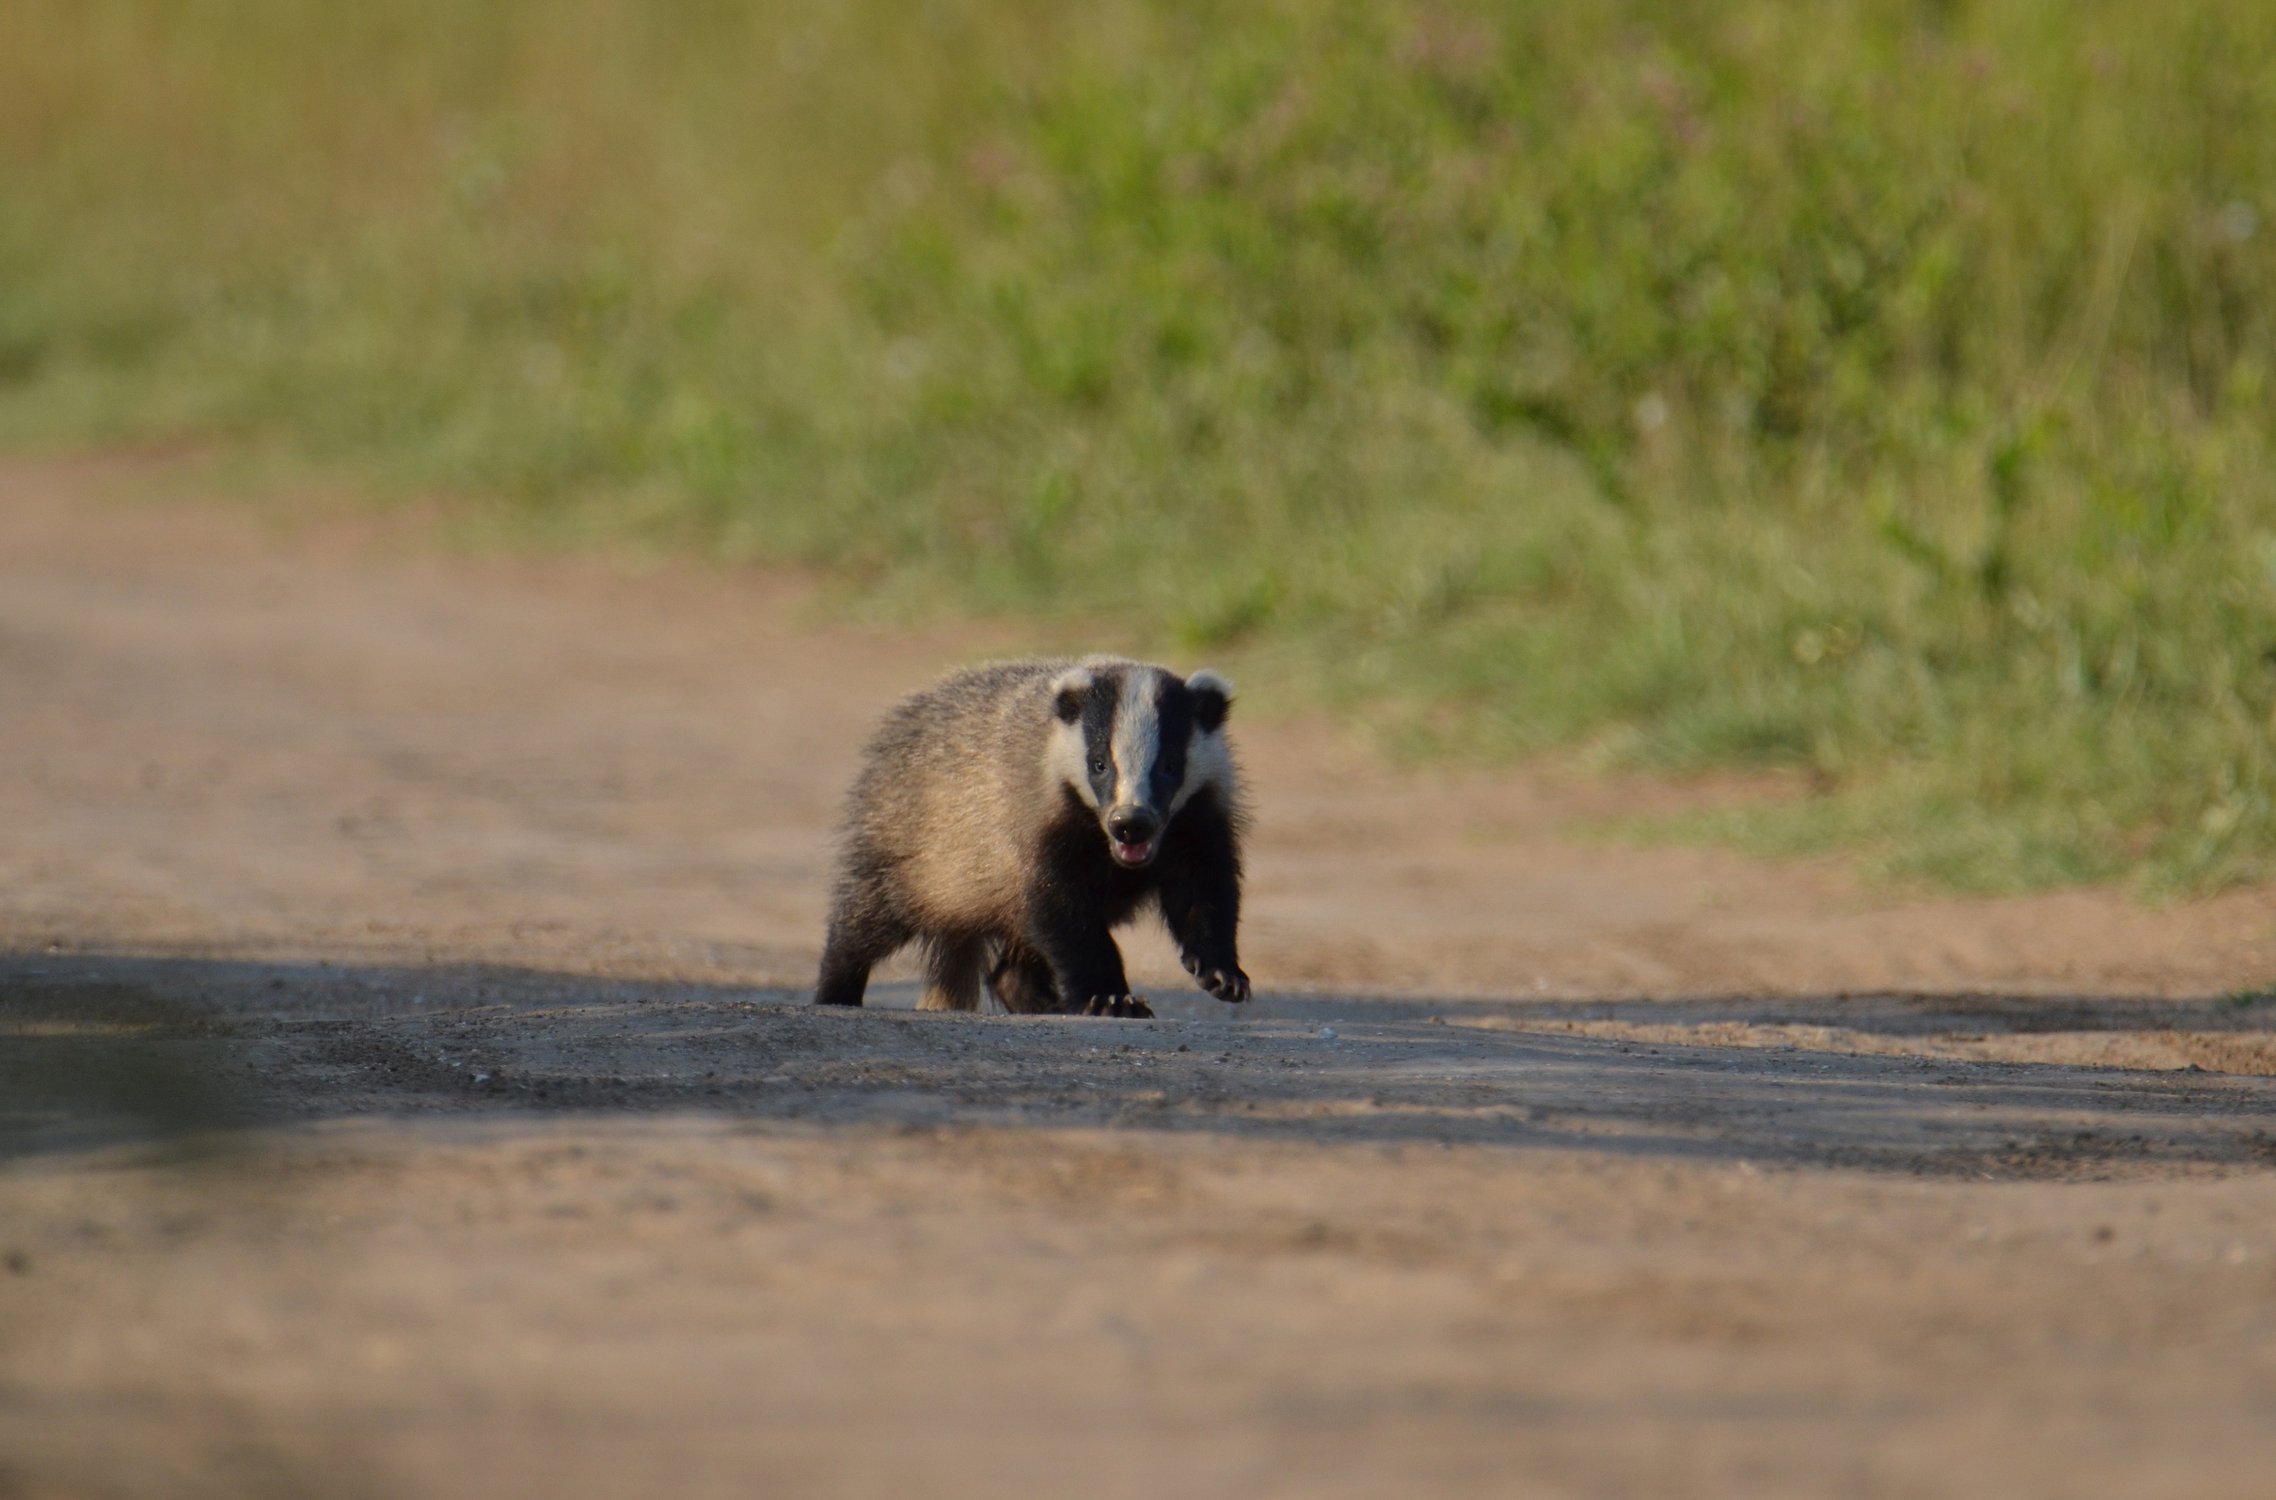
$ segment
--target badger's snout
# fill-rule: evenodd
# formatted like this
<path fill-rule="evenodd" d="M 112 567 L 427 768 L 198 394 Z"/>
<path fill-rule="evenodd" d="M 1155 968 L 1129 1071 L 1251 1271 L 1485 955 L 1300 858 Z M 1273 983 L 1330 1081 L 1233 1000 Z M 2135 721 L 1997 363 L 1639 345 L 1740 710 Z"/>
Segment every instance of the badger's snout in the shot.
<path fill-rule="evenodd" d="M 1145 866 L 1154 858 L 1163 824 L 1161 816 L 1152 809 L 1141 805 L 1119 805 L 1109 810 L 1103 823 L 1109 836 L 1111 853 L 1118 863 L 1133 868 Z"/>

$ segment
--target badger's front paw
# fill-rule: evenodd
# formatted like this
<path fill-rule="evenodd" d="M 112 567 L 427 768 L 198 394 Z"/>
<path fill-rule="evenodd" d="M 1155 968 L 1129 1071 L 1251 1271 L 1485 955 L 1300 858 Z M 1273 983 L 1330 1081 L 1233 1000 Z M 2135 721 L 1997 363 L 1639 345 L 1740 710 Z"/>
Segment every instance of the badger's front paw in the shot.
<path fill-rule="evenodd" d="M 1182 959 L 1188 972 L 1193 975 L 1200 988 L 1227 1003 L 1239 1004 L 1249 999 L 1251 990 L 1249 977 L 1234 963 L 1206 964 L 1199 957 L 1188 954 Z"/>
<path fill-rule="evenodd" d="M 1155 1014 L 1143 998 L 1130 995 L 1092 996 L 1081 1009 L 1080 1015 L 1120 1018 L 1151 1019 Z"/>

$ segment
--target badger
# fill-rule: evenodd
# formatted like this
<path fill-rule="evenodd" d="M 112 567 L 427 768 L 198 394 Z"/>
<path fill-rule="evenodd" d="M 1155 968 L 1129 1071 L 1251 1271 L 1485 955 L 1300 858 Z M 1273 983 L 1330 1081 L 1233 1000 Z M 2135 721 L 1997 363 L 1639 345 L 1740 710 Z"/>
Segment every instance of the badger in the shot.
<path fill-rule="evenodd" d="M 1228 682 L 1206 669 L 1183 679 L 1163 667 L 1113 657 L 1002 662 L 960 672 L 892 708 L 869 743 L 843 817 L 841 858 L 815 998 L 819 1004 L 860 1005 L 872 966 L 914 940 L 925 948 L 924 1010 L 976 1010 L 983 979 L 1008 1012 L 1149 1017 L 1152 1009 L 1131 990 L 1112 931 L 1152 905 L 1164 919 L 1197 985 L 1225 1002 L 1240 1003 L 1251 993 L 1237 954 L 1244 816 L 1225 728 L 1232 694 Z"/>

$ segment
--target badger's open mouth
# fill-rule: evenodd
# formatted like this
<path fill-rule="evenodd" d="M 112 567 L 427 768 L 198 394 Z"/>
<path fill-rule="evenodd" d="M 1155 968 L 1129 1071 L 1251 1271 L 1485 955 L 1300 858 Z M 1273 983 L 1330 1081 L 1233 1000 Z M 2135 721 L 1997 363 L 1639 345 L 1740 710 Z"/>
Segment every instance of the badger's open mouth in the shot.
<path fill-rule="evenodd" d="M 1113 857 L 1121 865 L 1132 868 L 1141 867 L 1151 862 L 1155 854 L 1158 840 L 1151 839 L 1140 842 L 1126 842 L 1110 837 L 1110 849 Z"/>

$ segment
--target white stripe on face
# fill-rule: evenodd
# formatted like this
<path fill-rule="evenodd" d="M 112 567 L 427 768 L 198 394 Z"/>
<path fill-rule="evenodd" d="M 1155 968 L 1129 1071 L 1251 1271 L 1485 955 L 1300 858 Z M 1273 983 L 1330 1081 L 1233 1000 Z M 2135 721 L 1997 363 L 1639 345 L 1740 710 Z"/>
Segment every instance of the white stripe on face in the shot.
<path fill-rule="evenodd" d="M 1152 669 L 1132 670 L 1125 678 L 1113 728 L 1112 754 L 1116 773 L 1116 805 L 1153 807 L 1151 780 L 1159 749 L 1160 730 L 1158 702 L 1162 674 Z"/>
<path fill-rule="evenodd" d="M 1234 772 L 1229 752 L 1222 733 L 1209 733 L 1196 729 L 1192 735 L 1187 757 L 1184 781 L 1173 799 L 1171 812 L 1180 811 L 1193 796 L 1205 787 L 1214 788 L 1222 798 L 1230 800 L 1234 790 Z"/>
<path fill-rule="evenodd" d="M 1052 774 L 1073 791 L 1082 802 L 1095 809 L 1099 803 L 1088 772 L 1088 753 L 1082 723 L 1070 724 L 1053 722 L 1047 760 Z"/>
<path fill-rule="evenodd" d="M 1049 683 L 1052 724 L 1046 759 L 1051 772 L 1084 803 L 1094 809 L 1098 806 L 1097 794 L 1089 775 L 1089 754 L 1083 717 L 1079 715 L 1070 723 L 1060 716 L 1060 700 L 1063 695 L 1086 696 L 1093 683 L 1092 672 L 1079 665 L 1062 672 Z"/>

